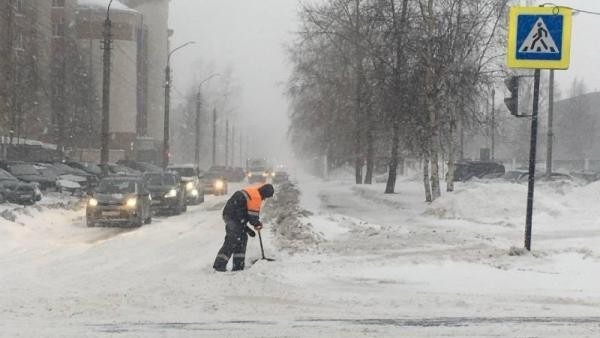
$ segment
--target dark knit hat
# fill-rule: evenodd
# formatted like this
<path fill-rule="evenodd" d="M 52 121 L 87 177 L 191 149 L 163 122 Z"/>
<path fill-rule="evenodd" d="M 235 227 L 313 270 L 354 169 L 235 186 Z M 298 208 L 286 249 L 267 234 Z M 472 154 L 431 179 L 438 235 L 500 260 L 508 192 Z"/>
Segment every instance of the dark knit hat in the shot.
<path fill-rule="evenodd" d="M 258 189 L 260 194 L 263 199 L 272 197 L 274 193 L 274 189 L 273 185 L 269 184 L 264 184 Z"/>

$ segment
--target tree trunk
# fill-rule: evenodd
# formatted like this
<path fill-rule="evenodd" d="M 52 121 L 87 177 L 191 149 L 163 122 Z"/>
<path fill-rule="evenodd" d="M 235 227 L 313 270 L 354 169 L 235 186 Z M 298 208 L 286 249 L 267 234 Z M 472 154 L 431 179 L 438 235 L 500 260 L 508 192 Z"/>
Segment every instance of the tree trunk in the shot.
<path fill-rule="evenodd" d="M 367 132 L 367 146 L 366 167 L 365 184 L 372 184 L 372 180 L 374 165 L 374 139 L 372 134 L 371 127 Z"/>
<path fill-rule="evenodd" d="M 388 172 L 388 181 L 387 179 L 385 194 L 391 194 L 395 192 L 395 186 L 397 175 L 398 162 L 399 144 L 400 125 L 397 116 L 395 116 L 393 126 L 392 145 L 391 149 L 391 153 Z"/>
<path fill-rule="evenodd" d="M 448 150 L 448 169 L 446 181 L 446 191 L 451 193 L 454 189 L 454 181 L 455 159 L 455 153 L 456 149 L 455 144 L 456 124 L 456 118 L 453 116 L 450 122 L 450 127 L 448 139 L 449 139 Z"/>
<path fill-rule="evenodd" d="M 362 184 L 362 168 L 363 164 L 362 162 L 362 158 L 357 154 L 355 162 L 355 183 L 358 184 Z"/>
<path fill-rule="evenodd" d="M 432 196 L 430 183 L 429 170 L 429 160 L 427 157 L 423 159 L 423 180 L 425 191 L 426 202 L 432 202 Z"/>

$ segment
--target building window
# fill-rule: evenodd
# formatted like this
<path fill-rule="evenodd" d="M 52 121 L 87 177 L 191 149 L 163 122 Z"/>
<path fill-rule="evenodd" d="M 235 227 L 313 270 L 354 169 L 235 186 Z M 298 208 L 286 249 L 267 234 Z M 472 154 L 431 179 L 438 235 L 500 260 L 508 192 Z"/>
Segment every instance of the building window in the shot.
<path fill-rule="evenodd" d="M 53 0 L 52 2 L 52 6 L 55 7 L 64 7 L 65 5 L 65 0 Z"/>
<path fill-rule="evenodd" d="M 64 23 L 62 20 L 59 22 L 55 22 L 52 24 L 53 30 L 53 36 L 56 37 L 62 37 L 64 34 Z"/>
<path fill-rule="evenodd" d="M 15 44 L 15 49 L 22 50 L 24 49 L 23 39 L 23 35 L 20 31 L 16 33 Z"/>

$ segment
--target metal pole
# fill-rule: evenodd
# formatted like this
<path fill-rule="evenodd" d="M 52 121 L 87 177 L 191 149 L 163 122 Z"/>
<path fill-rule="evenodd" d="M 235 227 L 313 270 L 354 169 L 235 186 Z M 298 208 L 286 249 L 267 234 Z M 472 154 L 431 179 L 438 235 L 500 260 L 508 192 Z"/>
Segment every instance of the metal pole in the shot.
<path fill-rule="evenodd" d="M 235 166 L 235 125 L 232 125 L 231 132 L 231 149 L 230 154 L 231 156 L 230 163 L 232 167 Z"/>
<path fill-rule="evenodd" d="M 491 160 L 494 161 L 495 159 L 495 90 L 493 87 L 491 92 L 492 96 L 491 118 Z"/>
<path fill-rule="evenodd" d="M 212 165 L 216 165 L 216 140 L 217 116 L 217 111 L 215 107 L 213 110 L 213 126 L 212 145 Z"/>
<path fill-rule="evenodd" d="M 526 224 L 525 235 L 525 248 L 529 251 L 531 251 L 532 221 L 534 194 L 536 159 L 537 132 L 538 120 L 539 91 L 540 81 L 540 70 L 536 68 L 534 75 L 534 84 L 533 103 L 531 127 L 531 137 L 530 148 L 529 169 L 528 188 L 527 203 Z"/>
<path fill-rule="evenodd" d="M 196 116 L 195 125 L 196 129 L 195 142 L 195 162 L 199 169 L 200 165 L 200 131 L 201 127 L 200 123 L 201 111 L 201 104 L 202 106 L 201 97 L 201 92 L 199 87 L 198 92 L 196 98 Z"/>
<path fill-rule="evenodd" d="M 170 151 L 169 139 L 170 125 L 169 126 L 170 116 L 169 108 L 170 102 L 170 61 L 168 57 L 167 64 L 165 71 L 165 93 L 164 116 L 164 126 L 163 149 L 163 168 L 166 169 L 169 163 Z"/>
<path fill-rule="evenodd" d="M 229 122 L 227 118 L 226 122 L 225 131 L 225 166 L 227 167 L 229 164 Z"/>
<path fill-rule="evenodd" d="M 554 70 L 550 70 L 549 83 L 549 95 L 548 118 L 547 144 L 546 167 L 546 175 L 550 175 L 552 172 L 553 135 L 553 119 L 554 97 Z"/>
<path fill-rule="evenodd" d="M 109 136 L 110 104 L 110 89 L 111 59 L 112 39 L 111 32 L 110 7 L 113 1 L 111 0 L 108 6 L 105 23 L 104 23 L 103 46 L 103 86 L 102 107 L 101 154 L 101 159 L 100 161 L 103 165 L 103 170 L 106 170 L 106 165 L 109 161 Z"/>
<path fill-rule="evenodd" d="M 239 135 L 239 162 L 241 167 L 245 166 L 244 165 L 243 158 L 242 148 L 243 144 L 242 132 L 240 128 Z"/>

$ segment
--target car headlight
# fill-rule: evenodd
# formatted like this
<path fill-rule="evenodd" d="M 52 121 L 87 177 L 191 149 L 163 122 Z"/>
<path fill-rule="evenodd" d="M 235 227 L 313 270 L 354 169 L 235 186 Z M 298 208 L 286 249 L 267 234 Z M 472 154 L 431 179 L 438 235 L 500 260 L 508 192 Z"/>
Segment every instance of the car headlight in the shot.
<path fill-rule="evenodd" d="M 188 182 L 186 185 L 186 190 L 191 191 L 193 188 L 194 190 L 194 183 L 192 182 Z"/>
<path fill-rule="evenodd" d="M 135 208 L 137 204 L 137 198 L 131 198 L 126 201 L 126 206 L 130 208 Z"/>
<path fill-rule="evenodd" d="M 215 189 L 220 190 L 224 188 L 224 181 L 222 180 L 216 180 L 214 184 Z"/>
<path fill-rule="evenodd" d="M 97 199 L 93 198 L 90 198 L 88 202 L 89 206 L 94 207 L 95 207 L 99 204 L 98 203 Z"/>
<path fill-rule="evenodd" d="M 174 189 L 172 189 L 163 197 L 168 198 L 172 198 L 177 196 L 177 191 Z"/>
<path fill-rule="evenodd" d="M 198 196 L 199 193 L 197 189 L 192 189 L 191 191 L 191 195 L 195 197 Z"/>
<path fill-rule="evenodd" d="M 265 172 L 262 174 L 263 177 L 267 177 L 268 175 L 269 174 Z"/>
<path fill-rule="evenodd" d="M 248 173 L 247 175 L 250 179 L 252 177 L 252 173 Z"/>
<path fill-rule="evenodd" d="M 273 177 L 277 176 L 276 175 L 275 172 L 271 173 L 272 178 Z"/>

